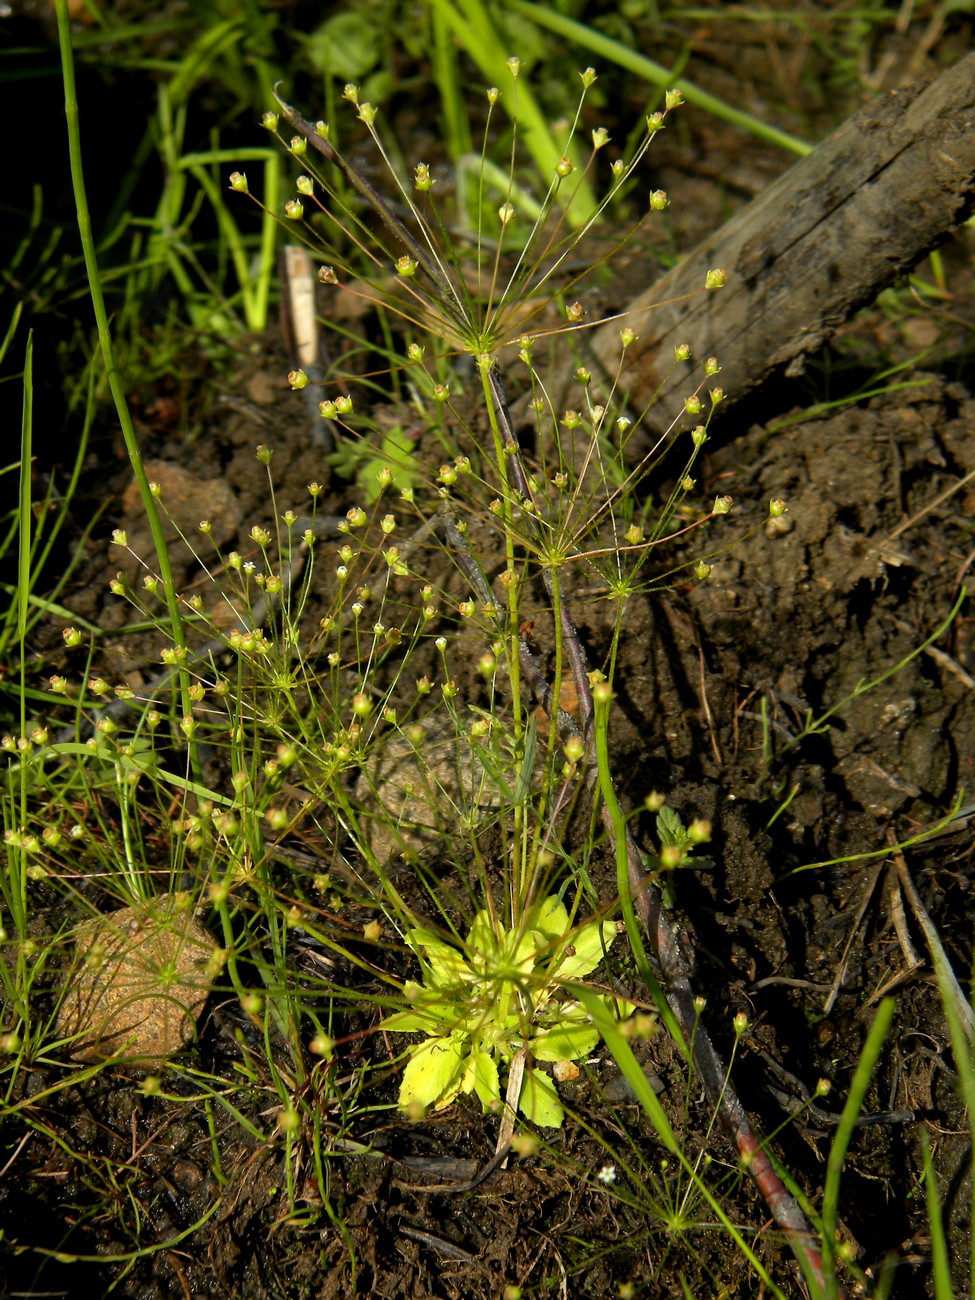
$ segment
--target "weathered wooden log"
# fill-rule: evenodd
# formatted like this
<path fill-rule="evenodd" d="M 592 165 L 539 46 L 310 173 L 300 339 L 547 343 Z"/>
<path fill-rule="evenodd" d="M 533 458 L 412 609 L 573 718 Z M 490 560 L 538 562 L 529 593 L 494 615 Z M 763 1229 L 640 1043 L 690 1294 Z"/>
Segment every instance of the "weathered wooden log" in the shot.
<path fill-rule="evenodd" d="M 942 242 L 970 214 L 975 204 L 975 54 L 970 54 L 931 82 L 887 93 L 858 112 L 672 270 L 632 302 L 624 318 L 601 328 L 591 341 L 598 361 L 611 374 L 619 364 L 621 325 L 629 326 L 640 338 L 628 349 L 625 379 L 633 407 L 642 410 L 659 387 L 659 399 L 643 421 L 651 437 L 667 429 L 693 385 L 684 366 L 669 378 L 676 343 L 687 342 L 697 360 L 714 355 L 723 367 L 718 382 L 734 402 L 776 372 L 801 373 L 803 358 L 819 349 L 839 325 Z M 724 289 L 702 293 L 708 268 L 723 268 L 728 276 Z"/>

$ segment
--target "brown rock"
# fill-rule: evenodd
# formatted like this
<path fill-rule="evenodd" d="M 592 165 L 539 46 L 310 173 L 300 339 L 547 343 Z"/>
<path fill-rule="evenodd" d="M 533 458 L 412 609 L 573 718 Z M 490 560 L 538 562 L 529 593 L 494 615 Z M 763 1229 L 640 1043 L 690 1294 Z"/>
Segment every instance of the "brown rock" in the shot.
<path fill-rule="evenodd" d="M 90 1061 L 116 1057 L 132 1063 L 155 1064 L 189 1044 L 210 990 L 209 965 L 217 946 L 211 935 L 193 918 L 192 913 L 174 910 L 168 900 L 162 899 L 125 908 L 81 925 L 77 932 L 77 964 L 58 1016 L 58 1030 L 61 1036 L 74 1039 L 68 1050 L 73 1058 Z"/>

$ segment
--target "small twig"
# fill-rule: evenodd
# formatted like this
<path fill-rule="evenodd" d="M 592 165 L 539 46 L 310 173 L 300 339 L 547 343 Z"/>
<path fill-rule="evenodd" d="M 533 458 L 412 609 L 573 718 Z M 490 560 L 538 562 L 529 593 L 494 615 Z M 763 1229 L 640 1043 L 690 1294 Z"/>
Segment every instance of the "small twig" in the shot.
<path fill-rule="evenodd" d="M 953 658 L 945 652 L 929 644 L 925 649 L 925 653 L 946 671 L 957 677 L 968 689 L 975 689 L 975 679 Z M 915 629 L 906 621 L 892 616 L 890 621 L 900 630 L 909 633 L 916 633 Z"/>
<path fill-rule="evenodd" d="M 811 1091 L 798 1077 L 787 1070 L 769 1054 L 759 1049 L 758 1054 L 778 1078 L 798 1093 L 798 1100 L 773 1090 L 773 1094 L 779 1102 L 791 1115 L 808 1114 L 824 1125 L 835 1126 L 842 1122 L 842 1113 L 824 1110 L 813 1101 Z M 895 1111 L 880 1112 L 859 1116 L 853 1123 L 858 1127 L 912 1122 L 916 1117 L 913 1109 L 903 1109 Z"/>
<path fill-rule="evenodd" d="M 476 1256 L 447 1240 L 425 1231 L 401 1224 L 399 1228 L 400 1234 L 410 1239 L 439 1251 L 444 1256 L 470 1264 L 477 1263 Z"/>
<path fill-rule="evenodd" d="M 496 1150 L 495 1154 L 480 1170 L 467 1180 L 424 1185 L 400 1179 L 396 1180 L 396 1185 L 414 1192 L 426 1194 L 439 1193 L 455 1194 L 472 1190 L 491 1177 L 504 1163 L 510 1151 L 511 1144 L 509 1139 Z"/>
<path fill-rule="evenodd" d="M 960 986 L 945 952 L 938 933 L 918 894 L 903 854 L 894 846 L 892 852 L 901 886 L 922 931 L 934 964 L 947 988 L 970 1046 L 975 1040 L 975 1011 Z"/>
<path fill-rule="evenodd" d="M 890 864 L 887 881 L 891 914 L 895 930 L 908 966 L 912 970 L 923 964 L 914 947 L 908 928 L 903 903 L 903 892 L 898 883 L 896 865 Z"/>
<path fill-rule="evenodd" d="M 846 975 L 849 957 L 854 942 L 859 932 L 860 926 L 879 879 L 881 867 L 878 863 L 873 869 L 862 889 L 856 916 L 848 934 L 829 994 L 824 1004 L 823 1010 L 824 1016 L 830 1013 L 841 988 Z"/>

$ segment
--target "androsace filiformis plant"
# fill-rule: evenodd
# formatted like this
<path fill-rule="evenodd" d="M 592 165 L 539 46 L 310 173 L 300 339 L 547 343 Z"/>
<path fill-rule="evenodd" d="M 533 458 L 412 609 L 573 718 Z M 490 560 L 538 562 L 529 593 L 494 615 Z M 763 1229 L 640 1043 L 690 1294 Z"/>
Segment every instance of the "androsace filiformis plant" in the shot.
<path fill-rule="evenodd" d="M 401 1109 L 444 1109 L 461 1093 L 475 1092 L 485 1111 L 498 1110 L 502 1094 L 498 1063 L 508 1068 L 519 1053 L 533 1062 L 571 1063 L 589 1054 L 599 1041 L 599 1032 L 583 1005 L 564 994 L 565 985 L 593 973 L 618 934 L 616 923 L 594 921 L 572 930 L 565 905 L 554 895 L 529 908 L 522 917 L 522 931 L 505 929 L 485 908 L 477 913 L 462 948 L 421 927 L 410 928 L 405 939 L 418 956 L 424 976 L 423 986 L 410 982 L 403 991 L 412 1006 L 385 1019 L 384 1029 L 428 1035 L 412 1047 L 399 1092 Z M 542 1126 L 559 1127 L 565 1116 L 550 1074 L 532 1065 L 526 1071 L 516 1106 L 527 1119 Z M 608 1012 L 619 1017 L 631 1008 L 622 1000 L 600 994 Z"/>
<path fill-rule="evenodd" d="M 453 244 L 433 193 L 435 180 L 428 165 L 417 162 L 411 188 L 389 163 L 375 125 L 377 112 L 349 85 L 345 95 L 388 165 L 396 196 L 395 208 L 337 148 L 327 123 L 310 124 L 280 100 L 283 118 L 297 131 L 289 150 L 308 167 L 284 213 L 314 243 L 306 213 L 372 264 L 377 293 L 404 330 L 404 361 L 415 368 L 419 409 L 448 409 L 463 429 L 443 361 L 452 352 L 471 357 L 491 440 L 487 454 L 475 438 L 439 475 L 438 497 L 452 503 L 454 516 L 441 523 L 462 539 L 449 547 L 476 595 L 466 616 L 478 615 L 506 671 L 511 751 L 516 771 L 525 772 L 534 733 L 528 722 L 530 704 L 538 701 L 548 714 L 546 781 L 535 799 L 515 799 L 505 834 L 503 924 L 494 936 L 527 934 L 524 920 L 548 893 L 566 797 L 561 780 L 581 779 L 590 787 L 598 770 L 603 827 L 616 846 L 618 881 L 627 931 L 639 969 L 667 1020 L 700 1069 L 713 1102 L 811 1278 L 822 1278 L 820 1261 L 801 1213 L 758 1144 L 694 1008 L 682 939 L 666 916 L 657 883 L 649 879 L 616 798 L 607 745 L 608 711 L 613 695 L 615 641 L 602 672 L 593 673 L 568 608 L 568 576 L 576 565 L 598 573 L 617 609 L 617 639 L 628 599 L 644 586 L 648 554 L 672 529 L 677 512 L 697 486 L 690 470 L 707 436 L 707 421 L 724 396 L 719 386 L 701 394 L 720 367 L 708 358 L 703 380 L 685 399 L 686 415 L 705 420 L 693 430 L 686 465 L 657 520 L 632 512 L 637 487 L 659 447 L 630 470 L 621 452 L 635 421 L 620 405 L 620 374 L 595 387 L 584 363 L 575 372 L 583 395 L 579 408 L 559 412 L 533 357 L 539 339 L 559 336 L 568 347 L 586 326 L 583 304 L 571 301 L 555 325 L 538 320 L 542 305 L 514 315 L 516 306 L 555 300 L 557 279 L 582 235 L 562 232 L 556 198 L 576 171 L 569 152 L 553 162 L 553 177 L 528 236 L 515 239 L 514 165 L 510 193 L 496 210 L 490 242 L 479 210 L 472 276 Z M 459 1087 L 494 1097 L 482 1048 L 455 1047 L 447 1030 L 452 1022 L 467 1044 L 477 1039 L 468 1017 L 445 1017 L 433 1025 L 450 1078 L 432 1067 L 432 1048 L 417 1048 L 410 1065 L 423 1100 L 435 1104 Z M 464 546 L 461 484 L 498 525 L 505 556 L 497 592 L 487 584 L 477 556 Z M 514 345 L 527 371 L 532 409 L 539 419 L 535 464 L 524 453 L 499 370 L 503 352 Z M 554 631 L 553 668 L 547 678 L 521 631 L 533 584 L 545 589 Z M 609 192 L 630 175 L 681 96 L 670 91 L 663 112 L 647 116 L 648 134 L 630 164 L 616 160 Z M 342 198 L 327 169 L 356 192 L 386 229 L 381 238 Z M 329 255 L 320 279 L 338 290 L 351 283 L 351 265 Z M 711 510 L 697 513 L 693 526 L 728 512 L 731 500 L 719 497 Z M 571 676 L 576 696 L 576 717 L 563 710 L 563 685 Z M 352 413 L 345 396 L 342 407 L 328 398 L 321 408 L 327 419 Z M 593 134 L 588 173 L 609 139 L 599 128 Z M 710 271 L 701 292 L 721 288 L 725 275 Z M 634 334 L 621 328 L 621 363 Z M 704 581 L 710 568 L 701 560 L 689 570 Z M 561 744 L 568 762 L 560 776 L 555 761 Z M 247 179 L 236 173 L 231 187 L 246 193 Z M 649 207 L 664 208 L 668 199 L 655 191 Z M 603 1011 L 591 1003 L 590 1015 L 609 1026 Z M 648 936 L 656 966 L 647 961 L 643 936 Z M 508 61 L 517 94 L 518 60 Z M 677 345 L 674 364 L 687 360 L 686 350 Z M 276 131 L 281 118 L 268 114 L 266 125 Z M 584 93 L 595 77 L 589 69 L 583 75 Z M 300 388 L 308 378 L 295 372 L 291 381 Z M 487 95 L 492 108 L 501 92 L 492 88 Z M 404 915 L 404 932 L 418 930 Z"/>

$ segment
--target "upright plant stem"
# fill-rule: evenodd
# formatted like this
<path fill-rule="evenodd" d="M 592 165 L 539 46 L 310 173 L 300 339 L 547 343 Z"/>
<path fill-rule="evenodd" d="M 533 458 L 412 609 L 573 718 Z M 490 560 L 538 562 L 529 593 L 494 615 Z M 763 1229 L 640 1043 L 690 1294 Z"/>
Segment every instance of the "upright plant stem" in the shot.
<path fill-rule="evenodd" d="M 739 1153 L 739 1158 L 758 1187 L 773 1217 L 788 1241 L 808 1283 L 820 1295 L 824 1294 L 824 1272 L 819 1247 L 798 1203 L 789 1192 L 757 1138 L 725 1068 L 700 1019 L 691 980 L 692 961 L 652 879 L 646 877 L 640 853 L 628 829 L 615 793 L 608 753 L 608 709 L 611 690 L 600 692 L 601 702 L 597 709 L 585 651 L 564 599 L 558 603 L 562 633 L 578 696 L 581 728 L 591 755 L 596 754 L 598 777 L 603 798 L 603 821 L 616 849 L 621 902 L 635 957 L 651 990 L 664 993 L 657 1003 L 673 1034 L 693 1060 L 711 1102 Z M 491 371 L 490 395 L 499 427 L 515 441 L 500 379 Z M 515 489 L 528 496 L 527 476 L 517 449 L 507 462 Z M 637 916 L 647 936 L 658 975 L 650 967 L 636 923 Z M 551 595 L 551 572 L 545 572 L 546 584 Z M 843 1291 L 837 1288 L 835 1300 L 845 1300 Z M 553 701 L 552 718 L 557 717 L 557 701 Z"/>

